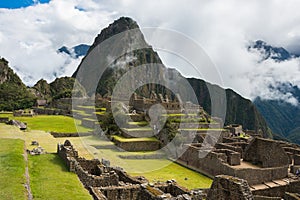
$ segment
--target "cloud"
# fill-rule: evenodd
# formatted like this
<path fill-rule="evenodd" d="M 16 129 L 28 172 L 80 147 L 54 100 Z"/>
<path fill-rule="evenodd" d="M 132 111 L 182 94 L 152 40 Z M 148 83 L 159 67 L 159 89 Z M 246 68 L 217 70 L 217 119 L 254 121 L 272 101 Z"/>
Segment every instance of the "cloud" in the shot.
<path fill-rule="evenodd" d="M 147 27 L 159 27 L 178 31 L 195 40 L 205 51 L 217 68 L 222 78 L 222 82 L 210 77 L 200 77 L 213 83 L 217 83 L 224 87 L 232 88 L 247 98 L 254 98 L 258 96 L 275 99 L 284 99 L 291 102 L 295 101 L 287 94 L 277 94 L 269 90 L 269 85 L 277 81 L 288 82 L 300 86 L 299 73 L 299 59 L 294 59 L 280 63 L 270 60 L 259 62 L 263 56 L 258 52 L 250 52 L 246 49 L 249 42 L 261 39 L 274 46 L 282 46 L 294 52 L 300 49 L 299 43 L 300 39 L 300 14 L 299 10 L 300 2 L 296 0 L 291 0 L 287 2 L 283 0 L 259 0 L 247 1 L 229 0 L 225 1 L 219 0 L 202 1 L 192 0 L 185 2 L 178 0 L 153 0 L 149 1 L 129 0 L 53 0 L 48 4 L 39 4 L 27 8 L 12 10 L 0 9 L 0 40 L 1 44 L 0 55 L 8 59 L 13 67 L 18 67 L 20 71 L 31 74 L 34 78 L 26 83 L 31 83 L 41 77 L 53 79 L 52 72 L 57 71 L 68 65 L 68 69 L 65 75 L 70 75 L 77 66 L 70 66 L 80 61 L 67 62 L 65 57 L 55 54 L 56 50 L 64 45 L 71 47 L 81 43 L 91 44 L 101 29 L 105 27 L 120 16 L 129 16 L 136 20 L 142 28 Z M 195 76 L 195 72 L 187 68 L 178 66 L 184 63 L 179 61 L 174 64 L 175 59 L 163 52 L 159 52 L 164 63 L 172 67 L 177 67 L 184 75 Z"/>
<path fill-rule="evenodd" d="M 293 0 L 288 2 L 281 0 L 274 1 L 270 0 L 262 1 L 258 0 L 250 1 L 242 1 L 232 0 L 224 1 L 220 0 L 204 1 L 192 1 L 184 2 L 177 0 L 162 1 L 154 0 L 141 3 L 140 1 L 127 0 L 119 1 L 114 0 L 110 7 L 115 7 L 119 13 L 131 16 L 137 20 L 142 27 L 153 26 L 159 26 L 163 28 L 172 29 L 181 32 L 194 39 L 206 52 L 218 69 L 223 81 L 221 84 L 217 79 L 206 77 L 201 77 L 208 81 L 222 85 L 224 87 L 232 88 L 244 96 L 253 99 L 258 96 L 270 99 L 284 99 L 290 102 L 294 102 L 291 97 L 281 93 L 276 95 L 268 89 L 269 85 L 278 80 L 285 82 L 290 82 L 299 86 L 299 79 L 300 65 L 299 59 L 294 59 L 281 63 L 277 63 L 272 60 L 264 62 L 258 62 L 262 59 L 262 55 L 258 52 L 250 52 L 246 49 L 250 42 L 260 39 L 274 46 L 282 46 L 292 51 L 300 48 L 299 42 L 300 38 L 300 13 L 296 11 L 300 5 L 299 1 Z M 165 63 L 176 67 L 172 59 L 164 53 L 160 53 L 164 62 Z M 189 68 L 180 68 L 179 66 L 180 71 L 187 76 L 193 76 Z M 182 48 L 179 44 L 177 48 Z"/>
<path fill-rule="evenodd" d="M 18 72 L 27 85 L 32 85 L 41 78 L 51 81 L 58 75 L 70 75 L 74 72 L 81 59 L 71 60 L 67 57 L 61 54 L 55 52 L 64 45 L 71 47 L 81 43 L 91 44 L 94 38 L 99 32 L 103 28 L 113 20 L 114 12 L 108 12 L 102 9 L 100 5 L 91 0 L 83 0 L 85 1 L 73 0 L 64 1 L 58 0 L 53 0 L 48 4 L 35 4 L 34 6 L 18 9 L 0 9 L 0 19 L 1 23 L 0 30 L 0 43 L 1 41 L 0 55 L 10 61 L 10 66 Z M 78 11 L 77 7 L 83 8 Z"/>

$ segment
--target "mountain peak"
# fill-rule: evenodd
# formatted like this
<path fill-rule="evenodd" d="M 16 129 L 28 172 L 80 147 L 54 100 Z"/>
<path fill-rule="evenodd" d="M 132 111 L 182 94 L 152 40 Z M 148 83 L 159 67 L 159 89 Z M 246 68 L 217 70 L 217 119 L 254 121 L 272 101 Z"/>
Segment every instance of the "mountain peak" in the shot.
<path fill-rule="evenodd" d="M 106 28 L 103 29 L 100 34 L 96 37 L 94 42 L 88 52 L 89 52 L 95 47 L 102 42 L 111 37 L 114 35 L 119 34 L 119 33 L 133 29 L 139 29 L 137 22 L 132 19 L 128 17 L 120 17 L 120 18 L 116 20 L 112 23 Z"/>
<path fill-rule="evenodd" d="M 91 47 L 88 45 L 84 44 L 80 44 L 71 48 L 69 48 L 65 46 L 63 46 L 56 51 L 59 53 L 64 53 L 75 59 L 80 58 L 78 57 L 85 56 L 87 54 L 88 50 Z"/>
<path fill-rule="evenodd" d="M 297 56 L 292 54 L 282 47 L 275 47 L 268 44 L 264 41 L 260 40 L 258 40 L 248 47 L 248 49 L 255 49 L 263 53 L 263 60 L 266 60 L 270 58 L 278 62 L 285 61 Z"/>
<path fill-rule="evenodd" d="M 14 72 L 8 65 L 9 62 L 4 58 L 0 58 L 0 84 L 2 84 L 6 82 L 13 82 L 19 85 L 21 85 L 23 84 L 21 80 L 18 75 L 14 73 Z"/>

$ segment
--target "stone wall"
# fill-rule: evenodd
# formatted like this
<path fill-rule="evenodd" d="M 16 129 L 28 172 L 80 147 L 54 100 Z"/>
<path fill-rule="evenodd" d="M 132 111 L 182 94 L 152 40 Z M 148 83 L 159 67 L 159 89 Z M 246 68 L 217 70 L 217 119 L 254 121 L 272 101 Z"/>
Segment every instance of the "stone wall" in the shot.
<path fill-rule="evenodd" d="M 256 169 L 247 168 L 239 169 L 235 170 L 235 174 L 234 175 L 236 176 L 244 179 L 247 180 L 250 185 L 261 184 L 261 183 L 279 179 L 286 178 L 288 175 L 288 171 L 287 167 L 278 167 L 276 168 L 254 168 Z"/>
<path fill-rule="evenodd" d="M 181 163 L 185 165 L 194 167 L 194 168 L 198 169 L 209 176 L 215 176 L 224 174 L 241 178 L 247 180 L 250 185 L 259 184 L 268 181 L 284 178 L 288 176 L 288 165 L 284 166 L 269 168 L 233 168 L 230 164 L 234 165 L 238 163 L 238 154 L 232 154 L 232 158 L 228 153 L 217 150 L 209 152 L 205 158 L 199 158 L 200 149 L 194 146 L 189 146 L 187 150 L 183 154 L 180 158 Z M 231 152 L 230 149 L 226 151 Z"/>
<path fill-rule="evenodd" d="M 254 195 L 254 200 L 282 200 L 282 198 L 280 197 L 270 197 L 264 196 Z"/>
<path fill-rule="evenodd" d="M 214 176 L 223 174 L 234 175 L 234 169 L 230 168 L 229 165 L 226 165 L 227 160 L 227 156 L 223 153 L 221 153 L 209 152 L 206 156 L 206 157 L 200 159 L 199 156 L 200 152 L 198 148 L 190 145 L 180 158 L 181 161 L 187 165 L 190 166 L 197 168 L 204 172 L 210 176 Z"/>
<path fill-rule="evenodd" d="M 257 164 L 262 166 L 263 168 L 274 167 L 284 166 L 289 164 L 289 158 L 282 147 L 281 147 L 280 143 L 273 140 L 266 139 L 260 138 L 254 138 L 256 139 L 252 140 L 245 150 L 244 159 L 244 161 L 248 161 L 254 164 Z"/>
<path fill-rule="evenodd" d="M 109 200 L 138 200 L 139 195 L 141 190 L 141 186 L 139 185 L 131 185 L 129 186 L 121 186 L 105 187 L 97 188 L 97 190 L 101 191 L 102 194 Z"/>
<path fill-rule="evenodd" d="M 284 197 L 286 192 L 295 193 L 299 193 L 300 189 L 300 180 L 293 180 L 295 181 L 290 181 L 290 182 L 284 185 L 279 185 L 269 188 L 254 190 L 252 191 L 253 195 L 263 196 L 276 197 Z"/>
<path fill-rule="evenodd" d="M 294 160 L 294 165 L 300 165 L 300 154 L 297 154 L 293 156 Z"/>
<path fill-rule="evenodd" d="M 113 186 L 118 185 L 119 179 L 116 173 L 112 171 L 108 173 L 103 173 L 100 175 L 93 175 L 84 170 L 78 163 L 75 168 L 75 172 L 85 187 L 92 187 L 109 186 Z"/>
<path fill-rule="evenodd" d="M 225 154 L 227 158 L 226 161 L 228 164 L 232 166 L 239 165 L 241 164 L 241 154 L 238 152 L 233 151 L 228 149 L 218 149 L 213 152 L 217 153 L 221 153 Z"/>
<path fill-rule="evenodd" d="M 114 140 L 114 143 L 119 147 L 126 151 L 134 152 L 141 151 L 155 151 L 160 149 L 160 145 L 159 141 L 143 141 L 127 142 L 123 142 L 116 140 Z"/>
<path fill-rule="evenodd" d="M 170 183 L 170 184 L 159 185 L 155 187 L 157 187 L 162 191 L 165 193 L 169 193 L 173 196 L 177 196 L 189 193 L 189 191 L 187 189 L 180 186 L 175 183 L 175 184 Z"/>
<path fill-rule="evenodd" d="M 33 110 L 35 114 L 42 115 L 64 115 L 68 116 L 72 114 L 73 113 L 69 110 L 66 110 L 54 108 L 42 108 L 34 107 Z"/>
<path fill-rule="evenodd" d="M 55 132 L 50 132 L 51 135 L 56 138 L 67 137 L 75 137 L 90 136 L 94 134 L 89 132 L 81 133 L 76 132 L 72 133 L 65 133 L 59 132 L 61 133 Z"/>
<path fill-rule="evenodd" d="M 284 198 L 284 200 L 300 200 L 300 195 L 295 193 L 285 193 Z"/>
<path fill-rule="evenodd" d="M 300 155 L 300 149 L 299 148 L 287 147 L 283 147 L 283 149 L 287 152 L 289 152 L 293 154 L 293 155 L 298 154 Z"/>
<path fill-rule="evenodd" d="M 139 180 L 138 180 L 135 178 L 129 175 L 124 171 L 120 169 L 116 168 L 112 168 L 116 173 L 118 176 L 120 181 L 122 181 L 126 183 L 135 184 L 141 184 L 144 182 Z"/>
<path fill-rule="evenodd" d="M 242 158 L 243 158 L 244 153 L 245 149 L 248 144 L 245 142 L 231 142 L 229 143 L 218 143 L 214 146 L 218 149 L 229 149 L 236 152 L 240 153 Z"/>
<path fill-rule="evenodd" d="M 75 172 L 85 187 L 94 187 L 107 186 L 118 185 L 119 179 L 118 175 L 113 171 L 111 171 L 103 166 L 102 167 L 104 168 L 101 168 L 101 164 L 99 160 L 87 160 L 83 158 L 79 158 L 78 156 L 78 152 L 76 151 L 68 140 L 67 139 L 63 146 L 59 144 L 58 143 L 57 151 L 58 155 L 63 159 L 67 166 L 69 170 L 70 171 Z"/>
<path fill-rule="evenodd" d="M 206 198 L 208 200 L 237 200 L 252 200 L 253 196 L 250 190 L 250 188 L 247 182 L 247 181 L 238 178 L 225 175 L 219 175 L 221 176 L 216 176 Z"/>

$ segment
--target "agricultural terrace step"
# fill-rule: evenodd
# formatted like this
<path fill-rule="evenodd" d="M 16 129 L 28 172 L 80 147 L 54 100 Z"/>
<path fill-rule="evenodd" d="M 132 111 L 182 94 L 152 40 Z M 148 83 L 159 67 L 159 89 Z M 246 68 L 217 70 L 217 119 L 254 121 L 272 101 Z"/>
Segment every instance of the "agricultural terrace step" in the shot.
<path fill-rule="evenodd" d="M 154 142 L 152 141 L 159 142 L 156 138 L 152 137 L 148 137 L 132 138 L 126 138 L 119 136 L 115 136 L 117 135 L 111 137 L 113 138 L 113 139 L 117 141 L 124 142 L 136 142 L 145 141 L 149 141 Z"/>

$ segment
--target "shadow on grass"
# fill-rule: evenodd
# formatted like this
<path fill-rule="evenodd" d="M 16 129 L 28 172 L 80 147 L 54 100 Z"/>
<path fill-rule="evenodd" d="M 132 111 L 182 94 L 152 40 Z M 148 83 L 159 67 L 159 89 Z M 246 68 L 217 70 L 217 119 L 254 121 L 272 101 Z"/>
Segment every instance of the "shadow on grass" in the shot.
<path fill-rule="evenodd" d="M 61 167 L 61 170 L 64 172 L 69 172 L 69 169 L 68 171 L 67 167 L 62 158 L 59 157 L 57 153 L 51 153 L 49 154 L 54 156 L 50 159 L 49 160 L 50 162 Z"/>

